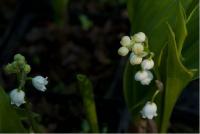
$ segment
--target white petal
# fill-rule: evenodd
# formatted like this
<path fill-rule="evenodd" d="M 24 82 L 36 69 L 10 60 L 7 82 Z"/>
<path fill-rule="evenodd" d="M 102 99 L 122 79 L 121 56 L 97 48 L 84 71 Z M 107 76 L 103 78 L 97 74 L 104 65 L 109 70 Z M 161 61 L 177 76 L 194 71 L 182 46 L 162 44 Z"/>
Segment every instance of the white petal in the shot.
<path fill-rule="evenodd" d="M 133 37 L 134 41 L 140 43 L 144 42 L 146 38 L 146 35 L 142 32 L 138 32 L 140 33 L 136 33 Z"/>
<path fill-rule="evenodd" d="M 129 47 L 131 43 L 130 37 L 128 36 L 123 36 L 120 42 L 121 45 L 125 47 Z"/>
<path fill-rule="evenodd" d="M 120 47 L 118 50 L 118 54 L 121 56 L 126 56 L 128 54 L 129 50 L 128 48 L 124 47 Z"/>

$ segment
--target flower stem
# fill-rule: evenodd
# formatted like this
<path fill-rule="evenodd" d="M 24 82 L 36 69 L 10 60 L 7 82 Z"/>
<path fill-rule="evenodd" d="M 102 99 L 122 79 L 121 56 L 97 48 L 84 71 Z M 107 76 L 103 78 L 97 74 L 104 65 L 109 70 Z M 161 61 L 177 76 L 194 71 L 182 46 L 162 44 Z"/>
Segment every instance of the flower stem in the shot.
<path fill-rule="evenodd" d="M 157 96 L 160 91 L 161 90 L 156 90 L 156 91 L 153 96 L 151 100 L 151 102 L 154 102 L 156 96 Z"/>

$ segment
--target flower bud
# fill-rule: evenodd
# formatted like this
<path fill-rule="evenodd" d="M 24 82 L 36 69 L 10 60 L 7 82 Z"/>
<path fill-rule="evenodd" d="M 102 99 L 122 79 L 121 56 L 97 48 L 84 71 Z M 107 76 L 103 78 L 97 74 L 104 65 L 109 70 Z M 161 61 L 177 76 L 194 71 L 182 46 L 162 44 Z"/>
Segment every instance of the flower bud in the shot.
<path fill-rule="evenodd" d="M 143 32 L 139 32 L 139 33 L 134 34 L 133 39 L 135 42 L 141 43 L 145 41 L 146 37 L 146 36 Z"/>
<path fill-rule="evenodd" d="M 141 65 L 142 69 L 147 70 L 148 70 L 152 69 L 154 65 L 154 61 L 151 59 L 146 59 L 142 61 Z"/>
<path fill-rule="evenodd" d="M 144 49 L 144 46 L 140 43 L 135 43 L 132 48 L 132 51 L 137 55 L 142 53 Z"/>
<path fill-rule="evenodd" d="M 121 45 L 125 47 L 129 47 L 131 45 L 131 41 L 129 37 L 130 36 L 123 36 L 120 42 Z"/>
<path fill-rule="evenodd" d="M 36 76 L 32 79 L 32 83 L 35 88 L 40 91 L 44 91 L 42 92 L 46 91 L 46 87 L 45 87 L 48 83 L 47 79 L 49 79 L 47 77 L 45 78 L 41 76 Z"/>
<path fill-rule="evenodd" d="M 124 47 L 120 47 L 118 50 L 118 54 L 121 56 L 126 56 L 128 54 L 129 50 L 128 48 Z"/>
<path fill-rule="evenodd" d="M 147 78 L 148 76 L 148 72 L 146 71 L 138 71 L 135 75 L 135 80 L 137 81 L 141 81 Z"/>
<path fill-rule="evenodd" d="M 24 71 L 26 74 L 30 73 L 31 69 L 30 65 L 26 64 L 24 67 Z"/>
<path fill-rule="evenodd" d="M 142 116 L 142 118 L 152 119 L 154 119 L 152 118 L 157 116 L 157 107 L 155 103 L 153 102 L 148 101 L 143 108 L 141 112 Z"/>
<path fill-rule="evenodd" d="M 24 97 L 25 99 L 25 95 L 24 91 L 16 89 L 15 89 L 10 92 L 11 104 L 14 104 L 19 107 L 20 105 L 25 103 Z"/>
<path fill-rule="evenodd" d="M 24 56 L 20 54 L 16 54 L 14 57 L 14 60 L 17 61 L 25 61 L 25 57 Z"/>
<path fill-rule="evenodd" d="M 133 53 L 131 53 L 130 57 L 130 61 L 131 65 L 136 65 L 141 63 L 142 62 L 142 58 L 138 56 Z"/>

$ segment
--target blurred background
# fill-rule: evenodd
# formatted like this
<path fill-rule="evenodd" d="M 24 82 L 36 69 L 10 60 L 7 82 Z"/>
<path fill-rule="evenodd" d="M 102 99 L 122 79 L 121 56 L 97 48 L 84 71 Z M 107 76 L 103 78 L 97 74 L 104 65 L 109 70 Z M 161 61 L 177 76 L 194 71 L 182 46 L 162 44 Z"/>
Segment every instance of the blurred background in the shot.
<path fill-rule="evenodd" d="M 49 82 L 48 89 L 45 93 L 36 91 L 32 86 L 27 86 L 28 90 L 27 96 L 29 97 L 33 105 L 33 111 L 41 115 L 40 123 L 44 126 L 46 132 L 82 132 L 85 116 L 82 100 L 77 85 L 76 75 L 80 73 L 86 74 L 93 83 L 97 112 L 100 128 L 105 130 L 105 132 L 128 132 L 131 123 L 129 114 L 124 101 L 122 87 L 123 70 L 127 59 L 119 56 L 116 52 L 120 46 L 119 42 L 123 35 L 129 35 L 130 31 L 130 26 L 128 18 L 128 14 L 126 8 L 126 0 L 0 0 L 0 83 L 4 88 L 8 92 L 16 87 L 15 76 L 6 75 L 3 71 L 2 66 L 12 61 L 14 54 L 20 53 L 26 57 L 28 62 L 32 66 L 31 77 L 39 74 L 49 77 Z M 177 103 L 172 115 L 169 132 L 199 132 L 199 81 L 195 80 L 187 86 Z"/>

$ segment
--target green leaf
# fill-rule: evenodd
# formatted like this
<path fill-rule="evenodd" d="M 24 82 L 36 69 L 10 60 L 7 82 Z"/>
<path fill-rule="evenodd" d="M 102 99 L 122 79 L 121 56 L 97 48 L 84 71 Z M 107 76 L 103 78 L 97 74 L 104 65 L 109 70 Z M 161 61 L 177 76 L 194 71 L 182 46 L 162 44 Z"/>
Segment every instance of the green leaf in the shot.
<path fill-rule="evenodd" d="M 96 112 L 96 108 L 94 99 L 93 94 L 93 89 L 91 81 L 84 75 L 80 74 L 78 74 L 77 77 L 77 79 L 79 83 L 80 92 L 82 96 L 83 100 L 84 108 L 85 108 L 86 116 L 88 123 L 90 124 L 91 132 L 96 133 L 100 132 L 99 131 L 98 122 Z"/>
<path fill-rule="evenodd" d="M 189 18 L 187 23 L 188 35 L 184 44 L 183 51 L 182 50 L 183 59 L 183 63 L 187 68 L 195 70 L 193 71 L 195 75 L 194 74 L 193 79 L 197 79 L 199 76 L 199 69 L 198 71 L 199 65 L 199 12 L 198 3 L 196 6 L 192 6 L 195 8 L 190 12 L 192 13 L 188 15 Z"/>
<path fill-rule="evenodd" d="M 174 30 L 175 28 L 176 41 L 178 53 L 179 56 L 181 56 L 181 53 L 184 42 L 187 35 L 186 20 L 185 16 L 184 15 L 185 13 L 183 12 L 185 12 L 180 2 L 178 6 L 178 11 L 176 17 L 176 22 L 175 26 Z"/>
<path fill-rule="evenodd" d="M 3 133 L 8 133 L 6 132 L 13 133 L 19 132 L 22 133 L 27 132 L 23 126 L 13 107 L 11 106 L 9 97 L 8 96 L 1 87 L 0 89 L 0 132 Z"/>
<path fill-rule="evenodd" d="M 160 131 L 162 132 L 166 132 L 168 125 L 171 113 L 176 102 L 180 94 L 183 89 L 191 80 L 193 76 L 193 74 L 191 71 L 184 67 L 180 60 L 178 53 L 178 49 L 176 44 L 175 35 L 170 25 L 168 23 L 168 29 L 169 33 L 168 34 L 169 38 L 168 45 L 168 52 L 166 68 L 166 77 L 164 93 L 164 99 L 163 112 L 162 116 L 161 127 Z"/>

